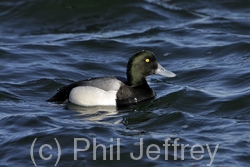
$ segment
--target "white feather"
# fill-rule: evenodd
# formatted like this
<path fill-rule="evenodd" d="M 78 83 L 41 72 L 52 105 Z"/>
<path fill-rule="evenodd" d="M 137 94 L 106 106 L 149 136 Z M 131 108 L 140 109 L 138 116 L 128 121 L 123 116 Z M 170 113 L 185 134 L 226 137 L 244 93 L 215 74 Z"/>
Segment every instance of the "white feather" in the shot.
<path fill-rule="evenodd" d="M 115 106 L 116 104 L 116 95 L 117 91 L 115 90 L 106 91 L 95 87 L 89 86 L 79 86 L 72 89 L 69 96 L 69 101 L 77 105 L 86 106 Z"/>

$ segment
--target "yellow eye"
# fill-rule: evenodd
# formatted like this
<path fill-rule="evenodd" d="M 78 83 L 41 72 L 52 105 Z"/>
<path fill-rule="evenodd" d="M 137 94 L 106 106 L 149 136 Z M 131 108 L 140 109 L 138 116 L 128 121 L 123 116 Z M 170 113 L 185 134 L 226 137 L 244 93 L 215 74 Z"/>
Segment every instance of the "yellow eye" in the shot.
<path fill-rule="evenodd" d="M 145 59 L 145 62 L 148 62 L 146 63 L 150 62 L 150 59 L 146 58 L 148 59 Z"/>

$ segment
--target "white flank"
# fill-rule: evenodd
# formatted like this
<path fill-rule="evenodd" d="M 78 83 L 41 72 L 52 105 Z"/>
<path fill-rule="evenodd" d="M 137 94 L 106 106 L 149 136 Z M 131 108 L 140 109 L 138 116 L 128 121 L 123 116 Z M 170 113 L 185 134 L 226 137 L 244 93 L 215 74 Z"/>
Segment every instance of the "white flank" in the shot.
<path fill-rule="evenodd" d="M 113 90 L 107 91 L 94 87 L 90 86 L 80 86 L 72 89 L 69 96 L 69 101 L 77 105 L 84 106 L 115 106 L 116 104 L 116 93 L 118 92 Z"/>

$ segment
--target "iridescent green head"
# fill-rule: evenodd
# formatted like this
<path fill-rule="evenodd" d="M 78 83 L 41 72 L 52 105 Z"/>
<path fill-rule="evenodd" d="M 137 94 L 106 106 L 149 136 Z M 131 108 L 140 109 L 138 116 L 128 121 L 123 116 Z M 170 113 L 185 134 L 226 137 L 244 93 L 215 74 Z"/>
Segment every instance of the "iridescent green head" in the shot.
<path fill-rule="evenodd" d="M 155 56 L 152 52 L 144 50 L 142 51 L 137 53 L 130 58 L 127 65 L 127 74 L 128 84 L 131 86 L 135 86 L 140 85 L 144 82 L 146 77 L 149 75 L 154 74 L 158 74 L 167 77 L 174 77 L 176 76 L 174 73 L 167 70 L 157 63 Z"/>

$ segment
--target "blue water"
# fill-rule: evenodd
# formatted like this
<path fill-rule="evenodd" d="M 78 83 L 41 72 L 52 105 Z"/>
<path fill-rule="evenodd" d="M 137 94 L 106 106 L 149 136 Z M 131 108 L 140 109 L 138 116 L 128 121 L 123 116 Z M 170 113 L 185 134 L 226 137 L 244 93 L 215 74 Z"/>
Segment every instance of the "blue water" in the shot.
<path fill-rule="evenodd" d="M 215 1 L 193 0 L 189 1 L 179 0 L 153 0 L 95 1 L 85 0 L 29 1 L 1 0 L 0 5 L 0 109 L 1 113 L 0 118 L 0 166 L 93 166 L 175 166 L 210 166 L 219 167 L 250 166 L 250 85 L 250 73 L 249 69 L 250 61 L 250 0 L 225 0 Z M 76 81 L 93 77 L 114 75 L 119 76 L 125 76 L 127 60 L 135 53 L 144 49 L 150 50 L 155 53 L 158 61 L 161 65 L 177 74 L 177 78 L 165 78 L 161 76 L 151 76 L 147 78 L 149 84 L 158 95 L 153 99 L 124 109 L 117 109 L 113 107 L 96 107 L 90 108 L 46 102 L 60 87 Z"/>

